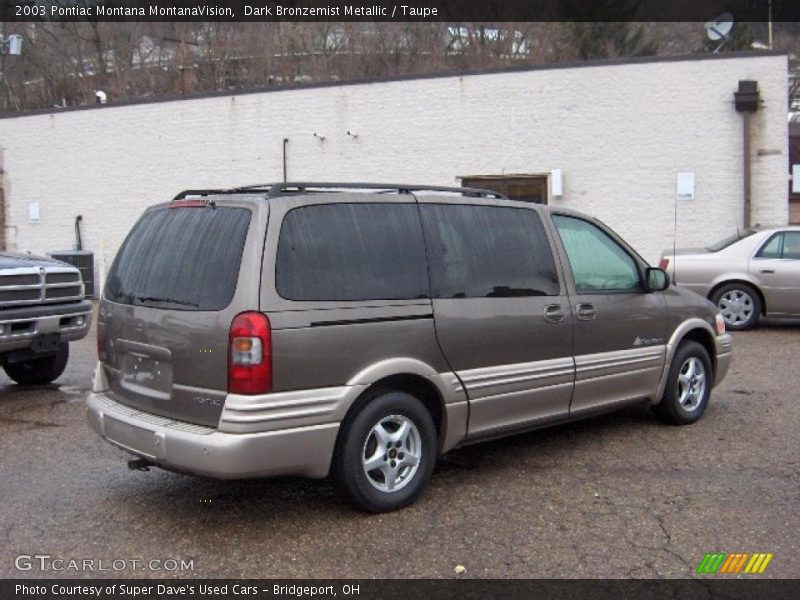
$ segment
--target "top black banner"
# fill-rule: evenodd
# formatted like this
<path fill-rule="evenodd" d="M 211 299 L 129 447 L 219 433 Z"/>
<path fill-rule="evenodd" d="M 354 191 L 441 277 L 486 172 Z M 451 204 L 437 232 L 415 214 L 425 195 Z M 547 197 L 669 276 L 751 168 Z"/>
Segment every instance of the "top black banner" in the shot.
<path fill-rule="evenodd" d="M 292 22 L 313 21 L 349 22 L 367 21 L 511 22 L 571 21 L 575 22 L 614 21 L 683 21 L 706 22 L 728 12 L 738 22 L 800 22 L 800 2 L 796 0 L 492 0 L 411 0 L 363 2 L 276 0 L 0 0 L 0 21 L 17 22 L 50 21 L 88 21 L 95 22 L 160 21 Z"/>

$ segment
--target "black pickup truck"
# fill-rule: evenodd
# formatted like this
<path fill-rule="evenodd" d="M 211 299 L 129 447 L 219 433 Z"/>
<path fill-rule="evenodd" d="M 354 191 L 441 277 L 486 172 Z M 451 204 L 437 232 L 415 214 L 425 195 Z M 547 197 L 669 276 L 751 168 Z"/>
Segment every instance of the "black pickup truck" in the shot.
<path fill-rule="evenodd" d="M 21 385 L 49 384 L 63 373 L 69 357 L 68 342 L 86 337 L 91 321 L 92 305 L 84 296 L 84 288 L 79 270 L 68 264 L 48 258 L 0 251 L 0 363 L 9 377 Z"/>

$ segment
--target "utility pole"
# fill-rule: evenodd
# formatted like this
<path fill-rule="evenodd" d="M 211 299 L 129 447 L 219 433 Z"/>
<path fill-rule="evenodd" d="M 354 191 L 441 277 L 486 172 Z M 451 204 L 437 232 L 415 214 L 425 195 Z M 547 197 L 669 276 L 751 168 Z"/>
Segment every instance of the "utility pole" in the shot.
<path fill-rule="evenodd" d="M 3 88 L 2 111 L 4 114 L 7 110 L 7 94 L 5 93 L 6 59 L 7 55 L 5 51 L 6 22 L 4 21 L 2 25 L 2 34 L 0 34 L 0 84 Z"/>

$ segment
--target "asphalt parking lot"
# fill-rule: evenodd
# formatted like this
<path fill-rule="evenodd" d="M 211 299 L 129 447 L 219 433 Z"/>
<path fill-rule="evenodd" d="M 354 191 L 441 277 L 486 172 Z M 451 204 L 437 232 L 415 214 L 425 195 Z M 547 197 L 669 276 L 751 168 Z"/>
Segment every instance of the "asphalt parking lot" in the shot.
<path fill-rule="evenodd" d="M 128 472 L 124 453 L 101 441 L 85 424 L 84 407 L 95 359 L 94 336 L 73 345 L 69 370 L 53 385 L 22 390 L 0 373 L 0 577 L 102 576 L 291 577 L 452 577 L 457 564 L 465 567 L 464 577 L 685 577 L 693 575 L 705 552 L 769 552 L 775 555 L 762 577 L 796 577 L 800 571 L 800 376 L 800 324 L 769 324 L 755 331 L 734 334 L 734 361 L 728 379 L 714 391 L 705 419 L 683 429 L 659 424 L 645 408 L 632 408 L 608 416 L 460 449 L 443 458 L 429 488 L 417 504 L 400 512 L 374 516 L 354 512 L 334 494 L 328 482 L 293 479 L 222 482 L 159 471 Z M 15 557 L 38 554 L 69 560 L 126 561 L 125 570 L 101 573 L 89 571 L 16 570 Z M 154 560 L 192 560 L 192 571 L 143 570 L 139 562 Z"/>

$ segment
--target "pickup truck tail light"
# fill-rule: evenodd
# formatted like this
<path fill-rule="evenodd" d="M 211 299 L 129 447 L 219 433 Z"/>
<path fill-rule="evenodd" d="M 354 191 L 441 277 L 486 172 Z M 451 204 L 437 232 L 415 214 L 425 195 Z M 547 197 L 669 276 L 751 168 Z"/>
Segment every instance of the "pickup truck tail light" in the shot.
<path fill-rule="evenodd" d="M 269 320 L 264 314 L 256 312 L 247 312 L 237 315 L 232 321 L 229 333 L 228 364 L 228 392 L 233 393 L 251 395 L 271 392 L 272 386 L 272 365 L 271 328 Z"/>
<path fill-rule="evenodd" d="M 666 271 L 668 269 L 669 265 L 669 258 L 664 257 L 660 260 L 659 264 L 659 268 Z"/>

